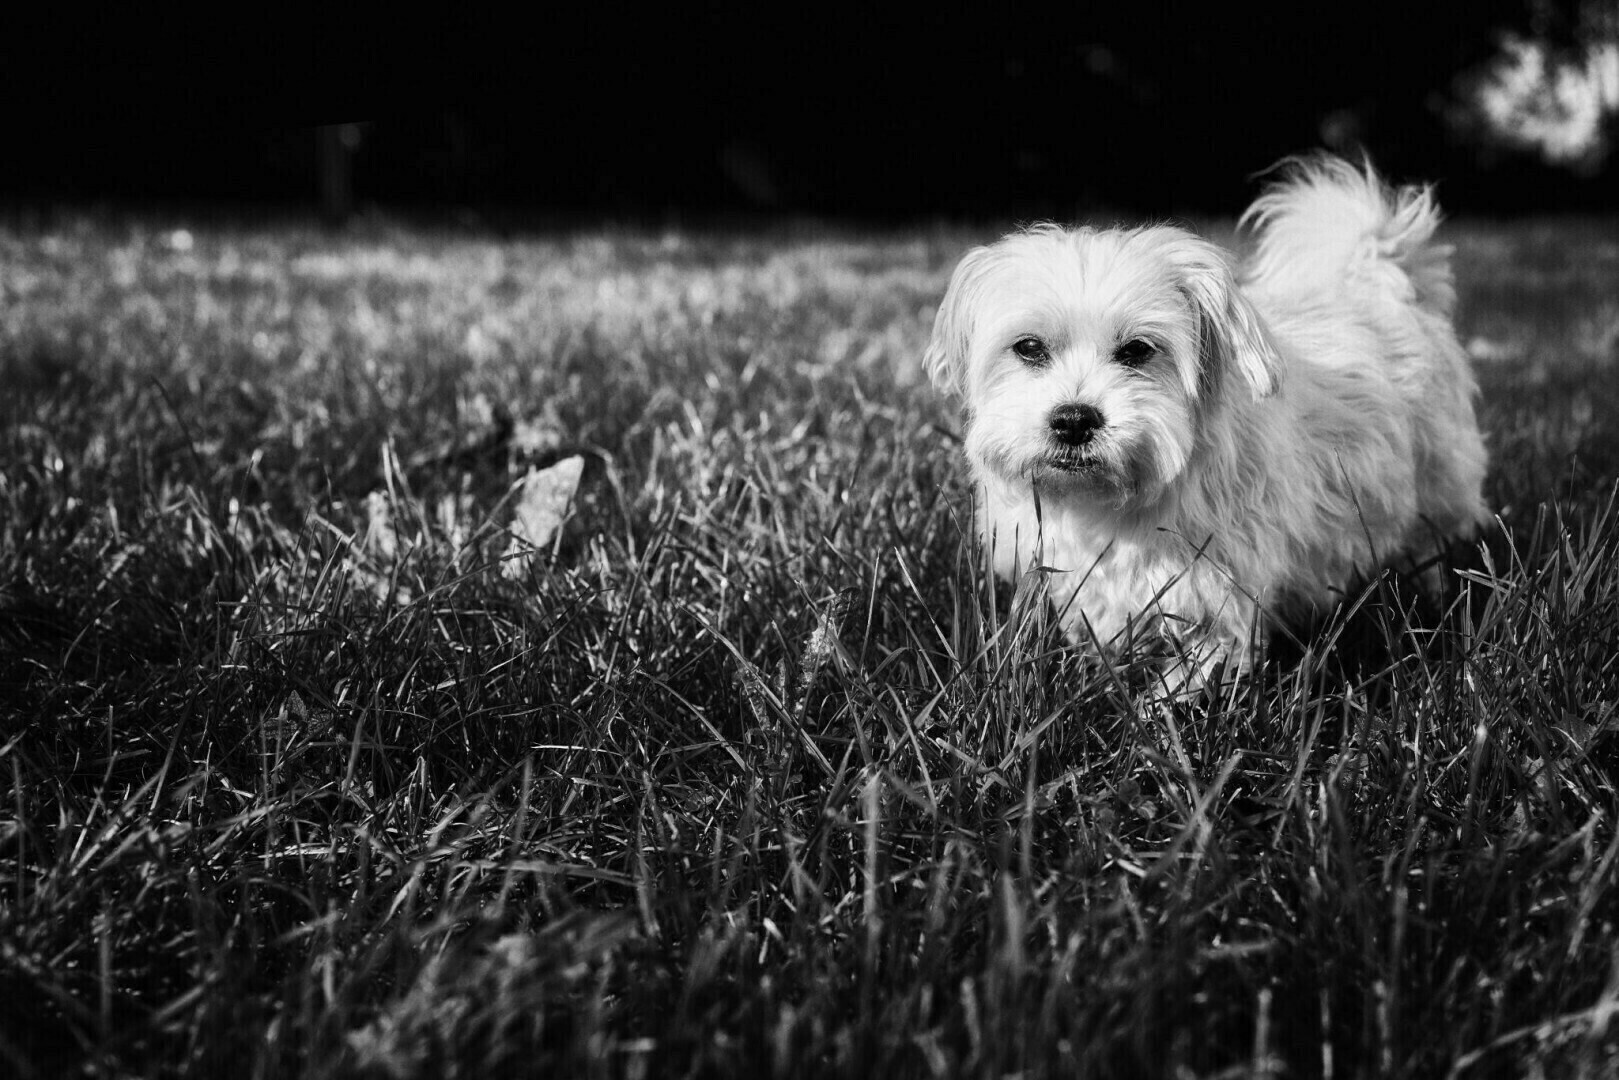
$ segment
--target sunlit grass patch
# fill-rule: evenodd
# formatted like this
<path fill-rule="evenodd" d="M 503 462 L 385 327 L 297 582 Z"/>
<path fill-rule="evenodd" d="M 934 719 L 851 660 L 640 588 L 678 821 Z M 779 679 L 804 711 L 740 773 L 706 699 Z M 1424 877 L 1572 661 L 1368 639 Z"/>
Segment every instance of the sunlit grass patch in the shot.
<path fill-rule="evenodd" d="M 1615 1051 L 1615 746 L 1619 615 L 1612 319 L 1619 253 L 1593 227 L 1456 224 L 1463 332 L 1480 374 L 1501 528 L 1454 556 L 1437 603 L 1395 578 L 1375 581 L 1247 686 L 1191 708 L 1144 709 L 1130 682 L 1068 649 L 1034 592 L 985 579 L 953 416 L 916 367 L 948 269 L 974 236 L 596 234 L 496 241 L 377 227 L 354 234 L 95 225 L 0 238 L 0 541 L 0 776 L 0 961 L 12 1012 L 0 1018 L 0 1062 L 32 1074 L 475 1075 L 1175 1074 L 1416 1075 L 1599 1071 Z M 560 475 L 563 496 L 537 509 L 535 477 Z"/>

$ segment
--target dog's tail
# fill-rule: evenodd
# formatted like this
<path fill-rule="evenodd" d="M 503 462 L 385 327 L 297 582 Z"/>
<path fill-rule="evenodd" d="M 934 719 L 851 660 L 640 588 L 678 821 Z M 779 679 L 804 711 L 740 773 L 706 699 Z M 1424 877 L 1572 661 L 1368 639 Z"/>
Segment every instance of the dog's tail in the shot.
<path fill-rule="evenodd" d="M 1284 161 L 1282 177 L 1262 194 L 1243 215 L 1242 226 L 1252 230 L 1257 240 L 1246 277 L 1254 284 L 1284 292 L 1313 293 L 1358 284 L 1449 317 L 1456 301 L 1449 246 L 1431 242 L 1441 217 L 1430 186 L 1406 186 L 1395 189 L 1386 185 L 1366 162 L 1359 166 L 1325 154 Z"/>

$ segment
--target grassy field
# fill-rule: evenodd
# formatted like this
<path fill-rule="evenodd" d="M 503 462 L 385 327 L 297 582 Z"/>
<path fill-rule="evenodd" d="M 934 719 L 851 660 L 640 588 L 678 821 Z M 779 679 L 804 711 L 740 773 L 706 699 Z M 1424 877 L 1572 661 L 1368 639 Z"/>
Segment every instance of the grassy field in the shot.
<path fill-rule="evenodd" d="M 504 242 L 369 223 L 348 234 L 68 219 L 0 234 L 0 1075 L 485 1077 L 504 1076 L 1605 1076 L 1619 1046 L 1619 229 L 1611 222 L 1455 223 L 1463 339 L 1478 362 L 1500 528 L 1452 559 L 1443 606 L 1389 577 L 1236 693 L 1172 713 L 1141 709 L 1115 674 L 1086 668 L 1046 622 L 1039 598 L 987 582 L 974 549 L 957 417 L 919 377 L 918 358 L 949 268 L 983 232 L 601 232 Z M 537 552 L 512 543 L 523 477 L 574 454 L 584 465 L 572 516 Z"/>

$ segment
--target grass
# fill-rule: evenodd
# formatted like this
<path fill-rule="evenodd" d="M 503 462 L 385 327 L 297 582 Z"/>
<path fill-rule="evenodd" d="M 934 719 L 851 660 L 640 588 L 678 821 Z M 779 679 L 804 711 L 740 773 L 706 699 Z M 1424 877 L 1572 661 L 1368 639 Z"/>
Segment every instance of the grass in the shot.
<path fill-rule="evenodd" d="M 321 1077 L 654 1076 L 1602 1076 L 1619 1050 L 1619 428 L 1619 246 L 1609 222 L 1457 223 L 1462 335 L 1478 361 L 1501 528 L 1453 559 L 1442 606 L 1383 578 L 1248 687 L 1195 708 L 1154 713 L 1062 645 L 1034 590 L 994 586 L 975 552 L 955 415 L 919 378 L 917 360 L 949 267 L 978 233 L 600 232 L 501 243 L 372 223 L 347 234 L 84 219 L 0 235 L 0 1071 L 13 1075 Z M 517 480 L 572 453 L 585 459 L 574 514 L 541 552 L 509 558 Z"/>

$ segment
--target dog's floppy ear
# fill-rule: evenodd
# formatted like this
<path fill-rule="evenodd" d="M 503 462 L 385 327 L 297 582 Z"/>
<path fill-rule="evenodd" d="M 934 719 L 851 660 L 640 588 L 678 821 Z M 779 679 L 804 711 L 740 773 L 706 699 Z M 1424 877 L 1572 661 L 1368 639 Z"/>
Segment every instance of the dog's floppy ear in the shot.
<path fill-rule="evenodd" d="M 1275 393 L 1282 369 L 1281 355 L 1257 311 L 1242 293 L 1223 254 L 1212 244 L 1184 233 L 1171 244 L 1171 257 L 1181 272 L 1180 287 L 1198 315 L 1204 375 L 1222 379 L 1233 373 L 1245 381 L 1257 400 Z"/>
<path fill-rule="evenodd" d="M 923 355 L 923 368 L 936 388 L 946 393 L 964 398 L 967 359 L 970 348 L 978 296 L 992 247 L 984 246 L 969 251 L 957 265 L 936 315 L 930 341 Z"/>

